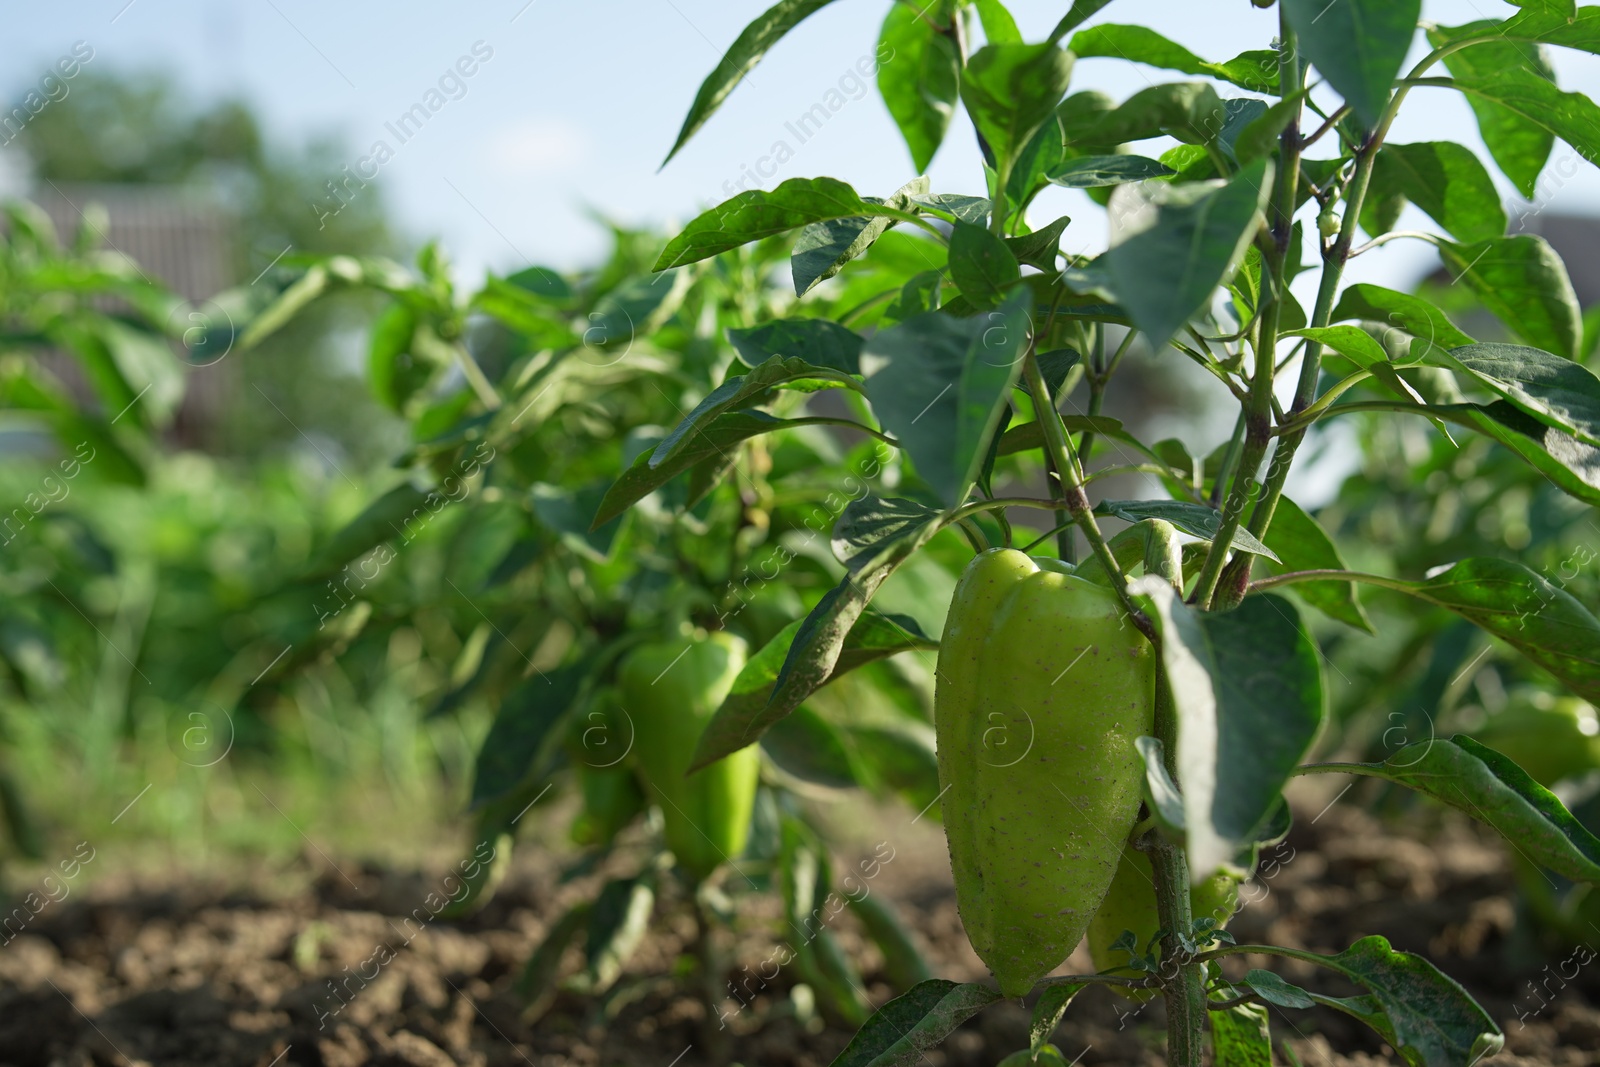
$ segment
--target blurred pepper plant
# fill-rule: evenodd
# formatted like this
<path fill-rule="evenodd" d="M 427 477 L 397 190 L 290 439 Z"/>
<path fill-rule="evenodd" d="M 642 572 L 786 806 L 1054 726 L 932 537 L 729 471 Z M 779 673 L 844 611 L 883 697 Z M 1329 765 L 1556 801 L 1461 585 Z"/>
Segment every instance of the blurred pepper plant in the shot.
<path fill-rule="evenodd" d="M 615 848 L 629 853 L 633 869 L 555 924 L 519 982 L 534 1014 L 561 988 L 610 1000 L 622 995 L 621 969 L 646 928 L 656 894 L 681 884 L 698 920 L 708 1042 L 722 1034 L 718 928 L 736 919 L 738 895 L 781 891 L 791 927 L 812 931 L 790 954 L 818 1009 L 857 1024 L 870 1012 L 860 975 L 816 914 L 832 896 L 829 848 L 800 798 L 859 786 L 925 807 L 938 793 L 930 715 L 932 654 L 955 563 L 935 550 L 882 600 L 886 610 L 857 628 L 837 673 L 856 672 L 765 735 L 750 843 L 708 878 L 700 855 L 673 868 L 658 826 L 632 773 L 656 766 L 634 749 L 635 733 L 662 736 L 632 701 L 651 681 L 620 682 L 619 668 L 704 631 L 726 631 L 729 649 L 765 648 L 840 580 L 827 532 L 869 479 L 894 479 L 900 461 L 878 431 L 851 418 L 853 400 L 807 408 L 808 397 L 841 386 L 846 370 L 819 368 L 799 390 L 748 385 L 744 374 L 806 333 L 782 317 L 796 300 L 786 292 L 789 240 L 766 240 L 672 272 L 651 273 L 665 240 L 618 228 L 612 257 L 598 269 L 569 277 L 535 266 L 460 293 L 439 251 L 425 248 L 412 272 L 387 261 L 337 256 L 300 261 L 301 274 L 243 333 L 247 351 L 322 295 L 351 288 L 381 291 L 391 300 L 372 328 L 367 375 L 375 393 L 411 425 L 412 443 L 394 464 L 407 475 L 327 541 L 313 572 L 271 600 L 302 603 L 297 634 L 282 629 L 259 643 L 262 662 L 289 644 L 262 684 L 280 683 L 327 650 L 334 633 L 347 661 L 395 626 L 447 628 L 461 643 L 427 714 L 445 718 L 476 704 L 496 709 L 473 771 L 474 856 L 493 854 L 450 909 L 458 915 L 487 901 L 517 835 L 564 790 L 582 797 L 572 836 L 590 849 L 577 870 L 590 870 Z M 881 290 L 896 293 L 927 265 L 915 239 L 886 234 L 852 283 L 839 286 L 826 305 L 839 313 L 882 314 Z M 880 898 L 852 890 L 848 896 L 897 977 L 910 983 L 927 974 L 904 931 Z M 727 699 L 761 700 L 783 657 L 768 651 L 747 664 L 732 692 L 708 694 L 707 714 Z M 671 426 L 708 407 L 730 412 L 679 443 L 670 462 L 650 462 Z M 435 567 L 408 566 L 412 541 L 436 539 L 445 548 Z M 586 946 L 583 972 L 565 977 L 558 971 L 564 948 L 582 933 Z M 689 708 L 661 707 L 650 714 L 683 717 Z M 679 793 L 651 788 L 664 805 Z"/>

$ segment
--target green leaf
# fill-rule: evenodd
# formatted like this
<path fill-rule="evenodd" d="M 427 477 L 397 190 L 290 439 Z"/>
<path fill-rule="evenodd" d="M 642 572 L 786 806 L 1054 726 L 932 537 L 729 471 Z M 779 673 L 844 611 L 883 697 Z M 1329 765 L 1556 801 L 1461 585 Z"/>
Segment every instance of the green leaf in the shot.
<path fill-rule="evenodd" d="M 604 481 L 570 489 L 544 483 L 533 483 L 528 490 L 528 506 L 535 518 L 548 529 L 557 534 L 569 549 L 595 562 L 603 562 L 609 556 L 622 522 L 614 520 L 598 529 L 590 529 L 590 521 L 604 498 L 608 488 Z"/>
<path fill-rule="evenodd" d="M 398 414 L 414 393 L 424 386 L 432 375 L 433 368 L 425 363 L 419 364 L 409 354 L 418 322 L 414 310 L 402 303 L 395 303 L 378 316 L 372 326 L 368 352 L 368 381 L 373 394 L 386 406 Z"/>
<path fill-rule="evenodd" d="M 516 993 L 526 1004 L 538 1004 L 551 994 L 560 972 L 562 960 L 570 944 L 585 927 L 592 904 L 584 900 L 569 910 L 549 928 L 545 936 L 529 958 L 514 987 Z"/>
<path fill-rule="evenodd" d="M 1549 672 L 1586 700 L 1600 703 L 1600 621 L 1576 599 L 1521 563 L 1495 558 L 1469 558 L 1420 583 L 1408 583 L 1410 593 L 1458 614 L 1519 650 L 1527 658 Z"/>
<path fill-rule="evenodd" d="M 786 717 L 772 724 L 763 735 L 760 742 L 763 751 L 780 770 L 802 781 L 834 789 L 853 788 L 862 784 L 852 764 L 848 747 L 839 729 L 802 704 Z M 764 708 L 770 685 L 759 694 L 760 706 Z M 781 661 L 773 664 L 774 674 Z"/>
<path fill-rule="evenodd" d="M 1456 281 L 1463 282 L 1491 312 L 1526 342 L 1570 359 L 1576 358 L 1583 334 L 1581 312 L 1563 261 L 1543 238 L 1531 234 L 1500 237 L 1467 245 L 1440 243 L 1440 255 Z"/>
<path fill-rule="evenodd" d="M 910 152 L 915 171 L 924 173 L 947 133 L 959 95 L 960 61 L 951 36 L 936 29 L 933 19 L 908 4 L 893 3 L 881 28 L 878 54 L 893 56 L 877 68 L 877 82 L 881 95 Z"/>
<path fill-rule="evenodd" d="M 1470 94 L 1466 98 L 1474 113 L 1482 139 L 1496 163 L 1525 199 L 1535 196 L 1537 180 L 1553 148 L 1554 135 L 1541 124 L 1486 97 Z M 1554 73 L 1536 45 L 1503 37 L 1504 24 L 1486 20 L 1454 28 L 1431 27 L 1428 32 L 1429 42 L 1436 47 L 1467 37 L 1489 36 L 1492 40 L 1459 50 L 1444 59 L 1445 66 L 1455 77 L 1472 79 L 1492 75 L 1497 71 L 1515 68 L 1532 71 L 1537 77 L 1553 81 Z"/>
<path fill-rule="evenodd" d="M 1318 0 L 1281 0 L 1284 14 L 1296 34 L 1302 52 L 1352 108 L 1368 130 L 1376 127 L 1414 36 L 1421 11 L 1421 0 L 1338 0 L 1337 4 Z"/>
<path fill-rule="evenodd" d="M 1467 405 L 1459 409 L 1460 417 L 1452 419 L 1492 438 L 1513 451 L 1566 493 L 1591 505 L 1600 506 L 1600 450 L 1529 416 L 1506 401 L 1498 401 L 1487 406 Z"/>
<path fill-rule="evenodd" d="M 1584 94 L 1562 91 L 1551 81 L 1525 68 L 1513 67 L 1493 70 L 1470 76 L 1456 73 L 1452 84 L 1472 99 L 1489 103 L 1568 142 L 1582 157 L 1592 163 L 1600 159 L 1600 107 Z M 1531 183 L 1527 195 L 1532 196 L 1536 189 Z"/>
<path fill-rule="evenodd" d="M 1169 523 L 1183 533 L 1211 542 L 1217 534 L 1221 519 L 1220 513 L 1206 505 L 1182 501 L 1160 500 L 1102 500 L 1095 508 L 1095 514 L 1112 516 L 1134 524 L 1145 519 L 1159 519 Z M 1274 562 L 1282 562 L 1273 550 L 1241 526 L 1235 533 L 1230 549 L 1262 556 Z"/>
<path fill-rule="evenodd" d="M 610 880 L 601 888 L 588 915 L 585 950 L 585 969 L 570 982 L 572 988 L 587 995 L 597 995 L 610 989 L 621 976 L 623 968 L 636 951 L 647 933 L 655 898 L 653 885 L 649 877 Z"/>
<path fill-rule="evenodd" d="M 1361 775 L 1384 778 L 1432 796 L 1495 829 L 1528 858 L 1573 881 L 1600 885 L 1600 841 L 1564 807 L 1560 800 L 1507 757 L 1463 734 L 1446 739 L 1433 738 L 1401 749 L 1384 762 L 1329 765 Z"/>
<path fill-rule="evenodd" d="M 1047 273 L 1054 273 L 1057 269 L 1061 235 L 1070 222 L 1069 216 L 1062 216 L 1040 229 L 1020 236 L 1004 238 L 1004 244 L 1019 262 Z M 954 258 L 952 248 L 952 268 Z"/>
<path fill-rule="evenodd" d="M 1284 786 L 1319 731 L 1325 713 L 1319 654 L 1291 602 L 1269 595 L 1251 597 L 1227 613 L 1197 612 L 1184 605 L 1164 579 L 1145 577 L 1133 587 L 1152 601 L 1161 621 L 1163 660 L 1178 719 L 1177 768 L 1182 784 L 1191 878 L 1196 884 L 1234 862 L 1235 856 L 1255 840 L 1257 830 L 1274 813 Z"/>
<path fill-rule="evenodd" d="M 659 468 L 680 455 L 705 428 L 723 414 L 760 401 L 770 390 L 788 383 L 835 374 L 826 368 L 820 368 L 798 359 L 774 355 L 745 374 L 731 376 L 709 394 L 655 447 L 648 461 L 651 468 Z"/>
<path fill-rule="evenodd" d="M 1538 421 L 1565 431 L 1590 446 L 1600 445 L 1600 378 L 1582 365 L 1534 348 L 1501 344 L 1476 344 L 1448 350 L 1428 349 L 1427 361 L 1468 375 Z"/>
<path fill-rule="evenodd" d="M 1452 348 L 1474 344 L 1473 339 L 1458 329 L 1441 311 L 1426 300 L 1372 284 L 1363 283 L 1350 286 L 1344 291 L 1331 316 L 1333 321 L 1358 319 L 1397 329 L 1442 348 Z"/>
<path fill-rule="evenodd" d="M 1047 986 L 1036 1002 L 1031 1014 L 1029 1032 L 1031 1049 L 1038 1050 L 1047 1042 L 1054 1033 L 1074 997 L 1085 986 L 1073 984 L 1056 984 Z"/>
<path fill-rule="evenodd" d="M 1504 1036 L 1493 1021 L 1462 987 L 1421 956 L 1393 950 L 1385 938 L 1375 935 L 1360 940 L 1335 957 L 1295 951 L 1294 958 L 1324 966 L 1369 991 L 1369 996 L 1336 999 L 1283 983 L 1276 987 L 1266 985 L 1273 993 L 1310 1001 L 1344 1012 L 1372 1027 L 1398 1051 L 1409 1067 L 1464 1067 L 1491 1056 L 1503 1046 Z M 1264 972 L 1251 972 L 1252 979 Z"/>
<path fill-rule="evenodd" d="M 974 0 L 974 5 L 978 12 L 987 42 L 993 44 L 1021 44 L 1023 40 L 1021 33 L 1012 15 L 1000 0 Z"/>
<path fill-rule="evenodd" d="M 769 49 L 805 18 L 828 4 L 832 0 L 780 0 L 744 29 L 700 87 L 674 144 L 662 163 L 663 167 L 705 123 L 746 75 L 759 63 Z"/>
<path fill-rule="evenodd" d="M 933 512 L 919 524 L 904 524 L 848 558 L 847 572 L 840 584 L 827 592 L 806 618 L 780 632 L 744 667 L 729 696 L 699 738 L 691 772 L 748 745 L 835 676 L 875 659 L 911 648 L 924 637 L 918 628 L 903 626 L 897 617 L 872 616 L 854 646 L 849 639 L 873 594 L 900 564 L 941 528 L 941 516 Z"/>
<path fill-rule="evenodd" d="M 1508 39 L 1532 41 L 1572 48 L 1600 55 L 1600 7 L 1577 8 L 1573 0 L 1549 0 L 1549 2 L 1524 4 L 1522 12 L 1505 21 L 1500 27 L 1500 33 Z"/>
<path fill-rule="evenodd" d="M 911 202 L 920 207 L 947 216 L 951 220 L 982 226 L 986 224 L 991 205 L 989 198 L 960 194 L 924 194 L 911 196 Z"/>
<path fill-rule="evenodd" d="M 1052 44 L 1058 43 L 1064 36 L 1109 4 L 1112 0 L 1074 0 L 1072 6 L 1053 29 L 1049 39 Z"/>
<path fill-rule="evenodd" d="M 1333 542 L 1314 519 L 1287 497 L 1281 497 L 1264 540 L 1283 560 L 1274 573 L 1320 569 L 1348 570 Z M 1376 633 L 1357 595 L 1355 583 L 1336 581 L 1299 583 L 1294 588 L 1306 602 L 1336 620 L 1370 634 Z"/>
<path fill-rule="evenodd" d="M 1267 1009 L 1260 1005 L 1238 1005 L 1223 1011 L 1213 1011 L 1210 1016 L 1214 1054 L 1213 1067 L 1272 1067 L 1272 1051 Z"/>
<path fill-rule="evenodd" d="M 1063 111 L 1076 102 L 1085 113 L 1073 121 L 1062 118 L 1068 144 L 1082 147 L 1087 151 L 1159 136 L 1172 136 L 1187 143 L 1202 144 L 1213 142 L 1227 121 L 1227 109 L 1211 85 L 1204 82 L 1183 82 L 1156 85 L 1140 91 L 1113 108 L 1105 109 L 1099 94 L 1077 93 L 1063 104 Z"/>
<path fill-rule="evenodd" d="M 966 298 L 976 307 L 987 309 L 999 306 L 1009 289 L 1020 280 L 1020 269 L 1017 259 L 1003 240 L 986 229 L 957 221 L 952 232 L 949 248 L 949 266 L 951 278 Z"/>
<path fill-rule="evenodd" d="M 1108 156 L 1080 156 L 1065 161 L 1046 175 L 1051 183 L 1070 188 L 1097 188 L 1173 175 L 1175 171 L 1156 160 L 1134 155 L 1112 155 Z"/>
<path fill-rule="evenodd" d="M 755 241 L 826 220 L 865 217 L 914 222 L 912 214 L 861 198 L 848 184 L 832 178 L 789 178 L 772 191 L 747 190 L 697 217 L 667 244 L 652 269 L 657 272 L 707 258 Z"/>
<path fill-rule="evenodd" d="M 746 365 L 753 368 L 776 356 L 799 360 L 811 366 L 854 375 L 860 374 L 859 358 L 864 339 L 852 331 L 828 319 L 781 319 L 748 329 L 728 329 L 728 337 L 739 357 Z"/>
<path fill-rule="evenodd" d="M 869 892 L 860 897 L 846 895 L 846 900 L 870 938 L 878 947 L 884 958 L 883 970 L 895 988 L 908 990 L 930 979 L 931 974 L 909 931 L 897 913 L 892 903 L 880 892 Z"/>
<path fill-rule="evenodd" d="M 1198 76 L 1212 76 L 1232 83 L 1250 91 L 1275 94 L 1277 90 L 1278 60 L 1275 52 L 1251 53 L 1222 64 L 1204 60 L 1177 43 L 1146 27 L 1135 25 L 1101 24 L 1075 33 L 1069 49 L 1080 58 L 1100 57 L 1117 58 Z M 1271 58 L 1269 65 L 1263 57 Z"/>
<path fill-rule="evenodd" d="M 941 313 L 919 314 L 874 335 L 864 346 L 861 359 L 866 392 L 884 429 L 892 433 L 912 458 L 921 477 L 951 506 L 964 500 L 979 470 L 1008 393 L 1017 378 L 1030 330 L 1031 292 L 1021 287 L 995 311 L 963 319 Z"/>
<path fill-rule="evenodd" d="M 848 503 L 832 530 L 830 546 L 835 556 L 852 572 L 858 571 L 875 556 L 881 546 L 911 533 L 928 522 L 941 518 L 938 511 L 911 500 L 898 498 L 884 498 L 868 495 Z"/>
<path fill-rule="evenodd" d="M 1350 360 L 1359 368 L 1366 369 L 1391 363 L 1390 354 L 1372 335 L 1362 328 L 1354 326 L 1330 326 L 1305 328 L 1283 332 L 1285 336 L 1301 336 L 1323 345 Z"/>
<path fill-rule="evenodd" d="M 1302 1009 L 1314 1007 L 1317 1003 L 1312 994 L 1300 987 L 1288 982 L 1273 972 L 1262 969 L 1252 969 L 1245 975 L 1245 984 L 1264 1000 L 1279 1007 Z"/>
<path fill-rule="evenodd" d="M 568 714 L 588 678 L 592 665 L 588 660 L 537 674 L 523 681 L 504 698 L 477 755 L 470 807 L 477 808 L 501 799 L 527 780 L 539 777 L 548 770 Z"/>
<path fill-rule="evenodd" d="M 1409 144 L 1386 143 L 1376 157 L 1368 197 L 1401 196 L 1415 204 L 1460 242 L 1477 242 L 1502 237 L 1507 223 L 1500 195 L 1486 169 L 1472 150 L 1453 142 L 1426 142 Z"/>
<path fill-rule="evenodd" d="M 1050 43 L 1038 44 L 987 44 L 971 55 L 961 78 L 960 95 L 973 122 L 992 153 L 1002 174 L 1009 174 L 1028 141 L 1053 113 L 1069 85 L 1073 55 Z"/>
<path fill-rule="evenodd" d="M 925 1058 L 924 1053 L 942 1041 L 963 1022 L 1000 998 L 999 992 L 979 984 L 959 984 L 941 979 L 934 979 L 921 983 L 878 1009 L 833 1062 L 831 1067 L 909 1067 Z"/>
<path fill-rule="evenodd" d="M 598 529 L 619 516 L 636 503 L 702 461 L 729 457 L 730 450 L 749 438 L 792 426 L 794 422 L 777 418 L 758 411 L 733 411 L 718 416 L 707 424 L 696 428 L 687 445 L 670 460 L 658 466 L 651 466 L 652 452 L 644 451 L 608 490 L 591 524 L 591 529 Z"/>
<path fill-rule="evenodd" d="M 333 535 L 317 554 L 308 571 L 308 576 L 314 577 L 335 572 L 351 561 L 403 534 L 404 523 L 420 514 L 432 516 L 426 505 L 437 494 L 427 493 L 408 482 L 393 488 L 367 506 L 363 511 Z"/>
<path fill-rule="evenodd" d="M 834 276 L 850 261 L 864 254 L 896 220 L 880 217 L 833 219 L 810 224 L 803 229 L 796 240 L 791 257 L 791 267 L 796 294 L 802 296 L 822 281 Z M 912 197 L 928 193 L 929 179 L 921 175 L 905 185 L 883 203 L 899 211 L 910 211 Z"/>
<path fill-rule="evenodd" d="M 1126 223 L 1121 238 L 1104 256 L 1114 297 L 1128 312 L 1151 346 L 1159 350 L 1188 320 L 1204 308 L 1241 259 L 1258 226 L 1271 183 L 1271 163 L 1261 159 L 1225 182 L 1204 182 L 1175 186 L 1159 183 L 1121 189 L 1140 198 L 1122 207 L 1138 216 Z"/>
<path fill-rule="evenodd" d="M 284 326 L 302 310 L 326 292 L 330 286 L 331 278 L 326 267 L 319 264 L 311 267 L 298 279 L 281 292 L 275 301 L 253 318 L 239 337 L 239 349 L 246 352 Z"/>

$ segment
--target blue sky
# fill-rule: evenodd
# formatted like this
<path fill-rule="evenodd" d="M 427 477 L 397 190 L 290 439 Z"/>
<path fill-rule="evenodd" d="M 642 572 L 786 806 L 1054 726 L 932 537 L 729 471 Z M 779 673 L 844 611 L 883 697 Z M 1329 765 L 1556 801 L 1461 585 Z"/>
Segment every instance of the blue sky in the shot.
<path fill-rule="evenodd" d="M 885 0 L 842 0 L 820 11 L 782 42 L 677 159 L 656 172 L 700 81 L 744 25 L 766 7 L 769 0 L 532 0 L 475 0 L 450 5 L 399 0 L 379 5 L 290 0 L 95 0 L 81 3 L 15 5 L 0 43 L 0 93 L 17 98 L 80 40 L 94 47 L 94 69 L 166 69 L 200 100 L 235 93 L 254 103 L 276 136 L 341 133 L 352 147 L 352 168 L 382 139 L 395 151 L 375 178 L 411 236 L 440 238 L 469 281 L 486 269 L 509 271 L 530 261 L 571 268 L 594 258 L 605 244 L 586 207 L 629 222 L 679 223 L 713 203 L 781 139 L 795 152 L 762 186 L 790 177 L 829 174 L 849 181 L 864 193 L 886 194 L 912 176 L 910 160 L 874 88 L 853 100 L 852 68 L 872 52 Z M 1241 0 L 1117 0 L 1096 21 L 1147 21 L 1206 58 L 1222 59 L 1270 40 L 1276 17 Z M 1454 94 L 1427 89 L 1414 94 L 1393 135 L 1400 140 L 1476 137 L 1469 110 Z M 402 146 L 388 128 L 479 43 L 493 54 L 448 90 L 456 95 Z M 977 153 L 962 119 L 929 171 L 937 192 L 979 192 Z M 1039 218 L 1074 215 L 1065 243 L 1073 251 L 1097 249 L 1105 239 L 1098 211 L 1077 193 L 1054 189 L 1036 205 Z M 1413 242 L 1395 242 L 1355 262 L 1352 278 L 1406 282 L 1431 262 L 1431 251 Z M 1119 97 L 1175 74 L 1092 58 L 1078 65 L 1074 88 L 1098 87 Z M 1540 205 L 1574 210 L 1600 209 L 1600 177 L 1586 164 L 1571 178 L 1550 180 Z M 1504 0 L 1428 0 L 1424 16 L 1448 24 L 1511 13 Z M 1027 37 L 1041 39 L 1067 6 L 1065 0 L 1014 0 L 1010 6 Z M 785 126 L 844 81 L 846 103 L 803 144 Z M 1560 52 L 1556 62 L 1564 87 L 1600 95 L 1600 59 Z"/>

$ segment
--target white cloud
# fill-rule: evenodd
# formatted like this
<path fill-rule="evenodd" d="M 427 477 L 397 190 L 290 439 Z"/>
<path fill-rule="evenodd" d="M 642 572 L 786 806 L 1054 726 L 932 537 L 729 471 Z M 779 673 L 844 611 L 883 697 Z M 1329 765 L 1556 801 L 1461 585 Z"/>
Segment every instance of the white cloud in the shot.
<path fill-rule="evenodd" d="M 559 173 L 573 170 L 585 162 L 589 154 L 589 139 L 581 128 L 566 120 L 550 117 L 535 117 L 517 121 L 492 135 L 487 146 L 488 163 L 497 174 L 520 177 Z"/>

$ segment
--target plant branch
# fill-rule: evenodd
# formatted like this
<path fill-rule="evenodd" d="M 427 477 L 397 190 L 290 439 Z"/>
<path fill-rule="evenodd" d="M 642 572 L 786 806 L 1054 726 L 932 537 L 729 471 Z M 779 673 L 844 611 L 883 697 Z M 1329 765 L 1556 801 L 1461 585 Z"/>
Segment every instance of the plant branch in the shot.
<path fill-rule="evenodd" d="M 1036 414 L 1041 421 L 1046 450 L 1061 477 L 1068 510 L 1110 577 L 1112 587 L 1133 624 L 1154 644 L 1158 641 L 1156 632 L 1151 622 L 1132 600 L 1127 588 L 1127 579 L 1099 529 L 1083 487 L 1082 469 L 1038 364 L 1036 353 L 1031 346 L 1025 358 L 1024 372 L 1035 399 Z"/>

